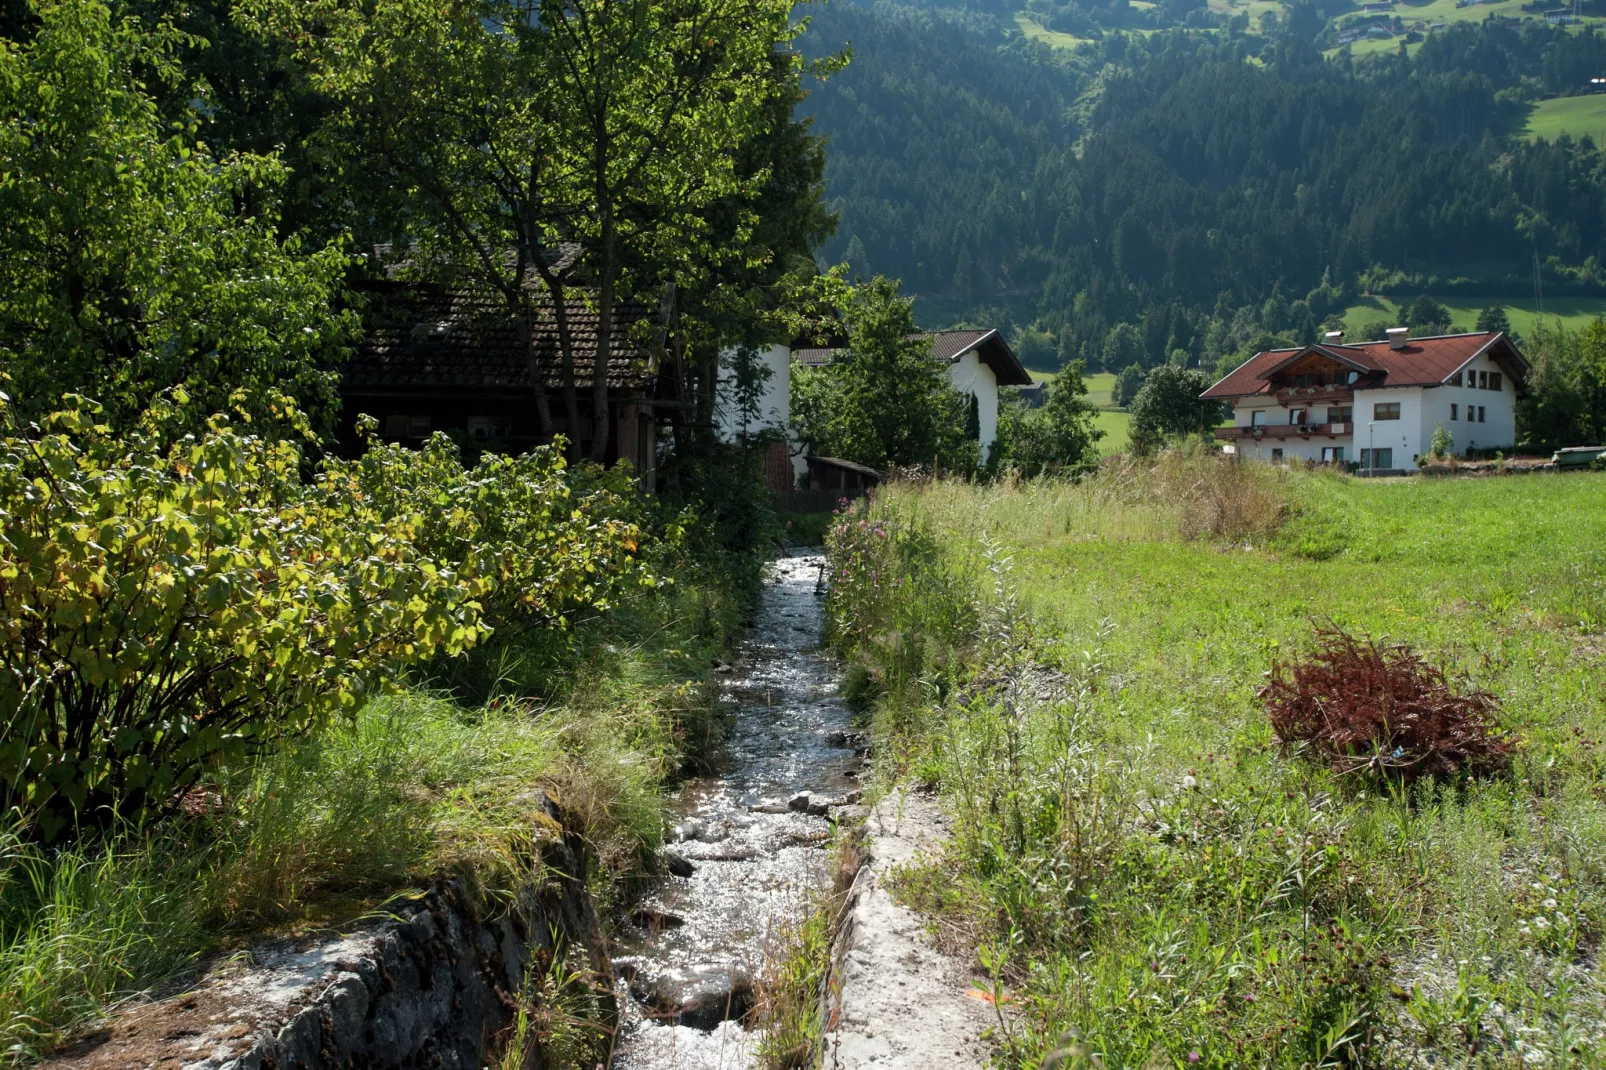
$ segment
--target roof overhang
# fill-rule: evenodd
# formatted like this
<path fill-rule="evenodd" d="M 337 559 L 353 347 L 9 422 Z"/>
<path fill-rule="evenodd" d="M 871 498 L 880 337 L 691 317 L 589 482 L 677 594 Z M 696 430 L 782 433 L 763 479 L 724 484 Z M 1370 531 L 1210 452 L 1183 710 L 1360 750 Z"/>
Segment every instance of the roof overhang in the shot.
<path fill-rule="evenodd" d="M 997 329 L 993 329 L 965 350 L 953 357 L 955 361 L 967 353 L 976 352 L 979 360 L 993 370 L 998 386 L 1023 386 L 1032 384 L 1031 377 Z"/>
<path fill-rule="evenodd" d="M 1513 380 L 1514 387 L 1520 395 L 1525 389 L 1527 373 L 1531 370 L 1531 365 L 1505 332 L 1499 332 L 1487 343 L 1450 372 L 1446 379 L 1463 371 L 1472 361 L 1485 356 L 1499 365 Z"/>

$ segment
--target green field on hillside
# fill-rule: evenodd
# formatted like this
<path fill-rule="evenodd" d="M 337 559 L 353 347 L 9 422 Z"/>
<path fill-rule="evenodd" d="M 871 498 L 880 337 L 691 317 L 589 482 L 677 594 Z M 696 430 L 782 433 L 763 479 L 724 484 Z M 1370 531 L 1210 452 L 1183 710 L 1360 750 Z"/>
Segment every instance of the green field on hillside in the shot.
<path fill-rule="evenodd" d="M 1070 34 L 1047 29 L 1026 16 L 1025 12 L 1018 12 L 1014 17 L 1015 24 L 1022 34 L 1030 39 L 1041 41 L 1052 46 L 1071 49 L 1088 41 Z"/>
<path fill-rule="evenodd" d="M 1552 141 L 1564 134 L 1577 138 L 1588 136 L 1593 138 L 1597 144 L 1606 144 L 1606 94 L 1591 94 L 1579 96 L 1555 98 L 1536 103 L 1522 131 L 1530 140 L 1542 138 Z"/>
<path fill-rule="evenodd" d="M 1523 336 L 1531 334 L 1538 316 L 1537 304 L 1530 299 L 1486 299 L 1448 297 L 1436 299 L 1450 311 L 1453 326 L 1474 330 L 1481 309 L 1496 302 L 1503 306 L 1514 331 Z M 1606 298 L 1581 298 L 1562 297 L 1545 300 L 1544 320 L 1550 327 L 1559 324 L 1569 330 L 1578 330 L 1606 313 Z M 1381 319 L 1399 320 L 1402 305 L 1409 305 L 1415 298 L 1396 298 L 1374 295 L 1363 298 L 1344 312 L 1349 341 L 1370 341 L 1359 337 L 1354 333 L 1370 321 Z"/>
<path fill-rule="evenodd" d="M 939 930 L 979 958 L 978 985 L 999 1009 L 1000 1066 L 1040 1066 L 1055 1048 L 1083 1054 L 1057 1066 L 1259 1068 L 1362 1067 L 1598 1067 L 1606 1064 L 1606 986 L 1596 961 L 1606 906 L 1606 804 L 1600 792 L 1606 733 L 1606 475 L 1367 481 L 1172 455 L 1153 468 L 1123 466 L 1077 485 L 895 485 L 839 528 L 838 546 L 862 552 L 833 584 L 831 610 L 860 614 L 833 633 L 884 695 L 875 715 L 876 776 L 940 793 L 955 821 L 946 852 L 902 876 L 899 894 L 940 916 Z M 1326 624 L 1416 650 L 1456 695 L 1487 692 L 1511 755 L 1475 776 L 1386 774 L 1414 757 L 1418 744 L 1383 721 L 1381 747 L 1323 761 L 1312 746 L 1280 742 L 1261 694 L 1270 672 L 1309 655 Z M 1367 702 L 1334 689 L 1319 699 L 1333 725 Z M 1348 678 L 1363 696 L 1371 686 L 1359 661 Z"/>

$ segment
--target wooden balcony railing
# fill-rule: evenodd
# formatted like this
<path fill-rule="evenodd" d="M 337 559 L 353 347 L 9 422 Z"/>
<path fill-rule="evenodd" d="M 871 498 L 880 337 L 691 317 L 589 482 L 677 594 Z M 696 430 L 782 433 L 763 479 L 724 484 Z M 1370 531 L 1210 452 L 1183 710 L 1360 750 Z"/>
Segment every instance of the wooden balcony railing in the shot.
<path fill-rule="evenodd" d="M 1275 396 L 1279 403 L 1285 407 L 1291 405 L 1311 405 L 1338 402 L 1352 402 L 1354 395 L 1352 386 L 1347 384 L 1330 384 L 1322 386 L 1302 387 L 1283 386 L 1276 389 Z"/>
<path fill-rule="evenodd" d="M 1332 423 L 1298 424 L 1281 424 L 1219 428 L 1215 432 L 1217 439 L 1225 441 L 1234 441 L 1248 439 L 1284 439 L 1295 437 L 1325 436 L 1329 438 L 1353 434 L 1353 423 L 1336 422 Z"/>

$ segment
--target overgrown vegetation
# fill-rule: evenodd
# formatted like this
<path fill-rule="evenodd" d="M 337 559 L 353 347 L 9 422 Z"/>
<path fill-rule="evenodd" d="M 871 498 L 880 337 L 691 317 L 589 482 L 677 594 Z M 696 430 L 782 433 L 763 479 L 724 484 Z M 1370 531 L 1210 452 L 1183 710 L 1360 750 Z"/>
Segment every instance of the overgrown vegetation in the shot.
<path fill-rule="evenodd" d="M 1597 796 L 1606 705 L 1596 684 L 1606 653 L 1606 590 L 1601 553 L 1606 484 L 1600 476 L 1384 484 L 1164 453 L 1153 467 L 1119 467 L 1083 481 L 983 488 L 944 482 L 892 485 L 842 519 L 830 536 L 832 641 L 859 665 L 875 691 L 877 775 L 936 787 L 956 816 L 948 858 L 906 879 L 903 893 L 969 938 L 979 973 L 1000 990 L 998 1035 L 1004 1066 L 1122 1066 L 1591 1065 L 1603 1059 L 1602 985 L 1592 964 L 1606 915 L 1606 814 Z M 1496 778 L 1357 776 L 1280 746 L 1259 693 L 1276 664 L 1305 664 L 1322 622 L 1379 638 L 1378 664 L 1343 669 L 1345 684 L 1364 695 L 1395 687 L 1467 713 L 1450 740 L 1495 723 L 1483 694 L 1499 696 L 1498 735 L 1466 753 L 1395 733 L 1388 748 L 1478 763 L 1511 742 L 1509 773 Z M 1264 503 L 1252 531 L 1195 520 L 1242 493 Z M 1444 674 L 1389 651 L 1403 644 Z"/>

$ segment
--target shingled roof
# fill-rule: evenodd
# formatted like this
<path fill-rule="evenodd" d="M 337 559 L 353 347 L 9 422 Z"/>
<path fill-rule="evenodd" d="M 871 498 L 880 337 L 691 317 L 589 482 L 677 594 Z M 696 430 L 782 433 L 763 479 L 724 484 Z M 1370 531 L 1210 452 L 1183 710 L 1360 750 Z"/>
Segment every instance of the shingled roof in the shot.
<path fill-rule="evenodd" d="M 1270 377 L 1278 369 L 1309 354 L 1325 355 L 1353 367 L 1360 374 L 1353 387 L 1357 389 L 1440 385 L 1475 356 L 1486 355 L 1502 364 L 1520 386 L 1529 365 L 1504 332 L 1482 332 L 1466 334 L 1409 339 L 1402 349 L 1393 349 L 1387 340 L 1357 344 L 1317 344 L 1262 352 L 1254 355 L 1203 393 L 1204 398 L 1225 399 L 1271 394 L 1276 390 Z"/>
<path fill-rule="evenodd" d="M 380 283 L 367 318 L 367 331 L 354 356 L 342 369 L 345 390 L 356 393 L 431 390 L 459 393 L 529 389 L 527 358 L 518 336 L 517 325 L 500 299 L 468 290 L 421 283 Z M 608 380 L 609 388 L 647 388 L 657 376 L 653 356 L 644 346 L 640 326 L 651 315 L 643 305 L 630 303 L 615 306 Z M 576 386 L 589 388 L 599 335 L 597 313 L 585 303 L 584 295 L 571 293 L 565 301 L 574 352 Z M 534 327 L 535 350 L 552 388 L 561 386 L 561 360 L 554 310 L 549 300 Z"/>
<path fill-rule="evenodd" d="M 910 338 L 931 340 L 934 359 L 953 364 L 969 352 L 976 351 L 979 359 L 993 370 L 999 385 L 1028 385 L 1033 381 L 997 329 L 960 329 L 919 333 Z M 796 348 L 792 354 L 801 364 L 819 366 L 828 363 L 843 350 L 836 348 L 816 348 Z"/>

